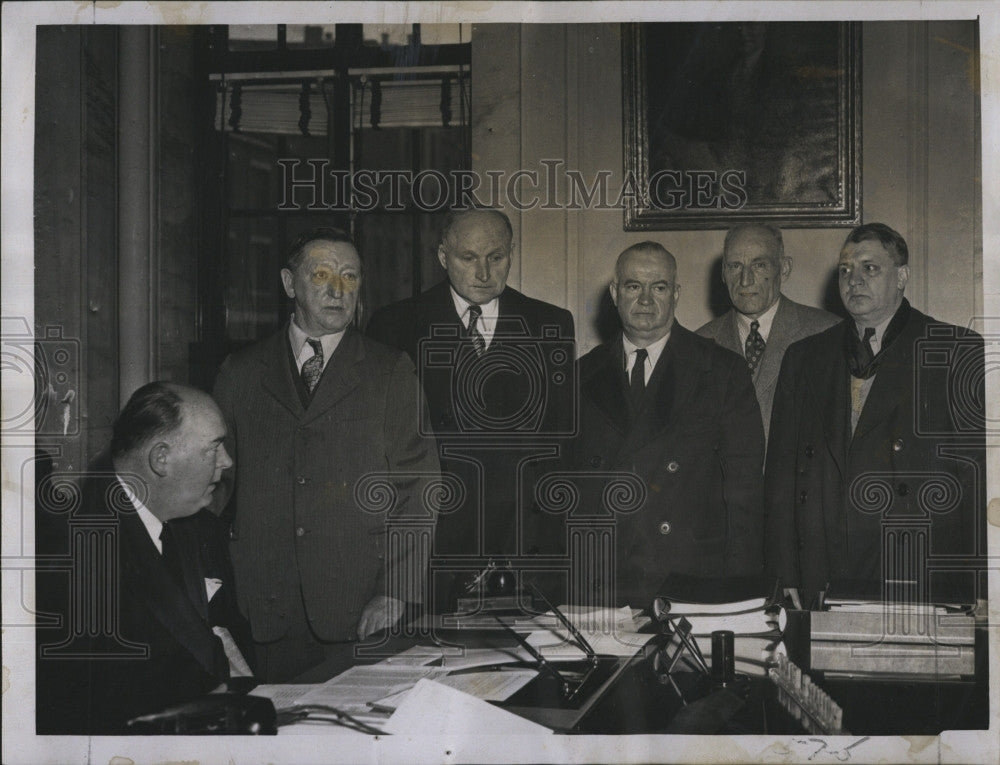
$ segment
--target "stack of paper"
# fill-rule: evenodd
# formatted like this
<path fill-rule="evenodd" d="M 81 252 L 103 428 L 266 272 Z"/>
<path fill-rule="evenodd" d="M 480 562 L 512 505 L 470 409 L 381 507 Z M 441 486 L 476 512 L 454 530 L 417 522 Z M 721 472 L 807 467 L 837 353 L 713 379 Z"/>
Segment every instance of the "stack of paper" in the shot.
<path fill-rule="evenodd" d="M 935 677 L 973 675 L 975 670 L 975 621 L 973 616 L 941 607 L 919 604 L 854 601 L 834 604 L 829 611 L 811 613 L 810 665 L 812 669 L 849 675 L 887 675 L 915 677 Z"/>

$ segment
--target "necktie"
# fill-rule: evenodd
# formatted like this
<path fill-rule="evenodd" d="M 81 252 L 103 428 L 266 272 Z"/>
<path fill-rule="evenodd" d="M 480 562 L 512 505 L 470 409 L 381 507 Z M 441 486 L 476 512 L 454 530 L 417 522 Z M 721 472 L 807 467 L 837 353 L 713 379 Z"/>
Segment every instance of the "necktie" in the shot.
<path fill-rule="evenodd" d="M 173 529 L 168 523 L 164 523 L 161 530 L 160 537 L 162 553 L 162 559 L 169 573 L 176 583 L 182 588 L 184 587 L 183 565 Z"/>
<path fill-rule="evenodd" d="M 467 329 L 468 336 L 471 341 L 477 355 L 482 357 L 486 350 L 486 345 L 485 340 L 478 328 L 478 320 L 482 314 L 482 307 L 476 304 L 471 304 L 468 310 L 469 316 L 469 323 Z"/>
<path fill-rule="evenodd" d="M 306 341 L 314 351 L 314 355 L 307 359 L 302 368 L 301 373 L 303 381 L 310 395 L 318 383 L 323 371 L 323 351 L 321 341 L 311 338 Z"/>
<path fill-rule="evenodd" d="M 753 320 L 750 325 L 750 331 L 745 342 L 745 357 L 751 374 L 753 374 L 762 356 L 765 349 L 765 342 L 762 336 L 759 332 L 759 321 Z"/>
<path fill-rule="evenodd" d="M 861 369 L 863 370 L 867 368 L 873 360 L 875 355 L 871 346 L 871 340 L 874 336 L 876 328 L 868 327 L 864 331 L 860 346 L 859 360 L 861 363 Z"/>
<path fill-rule="evenodd" d="M 629 396 L 633 412 L 637 412 L 645 389 L 645 362 L 649 352 L 644 348 L 640 348 L 635 351 L 635 359 L 630 376 L 630 389 Z"/>

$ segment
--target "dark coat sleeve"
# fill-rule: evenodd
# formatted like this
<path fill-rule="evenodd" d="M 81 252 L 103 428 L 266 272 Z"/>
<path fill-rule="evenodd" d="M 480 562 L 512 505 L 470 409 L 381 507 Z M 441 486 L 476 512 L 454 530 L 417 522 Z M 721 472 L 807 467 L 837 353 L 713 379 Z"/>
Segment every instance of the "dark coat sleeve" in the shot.
<path fill-rule="evenodd" d="M 780 580 L 782 587 L 796 587 L 800 585 L 800 573 L 798 555 L 798 538 L 794 509 L 795 474 L 800 405 L 797 399 L 797 380 L 800 366 L 801 346 L 793 343 L 784 356 L 776 388 L 771 418 L 765 470 L 765 568 L 768 574 Z"/>
<path fill-rule="evenodd" d="M 732 575 L 755 578 L 760 576 L 763 560 L 763 470 L 764 436 L 757 398 L 745 363 L 734 354 L 727 353 L 731 360 L 727 370 L 728 378 L 725 394 L 722 399 L 722 436 L 719 442 L 719 458 L 723 473 L 723 495 L 727 510 L 730 571 Z"/>

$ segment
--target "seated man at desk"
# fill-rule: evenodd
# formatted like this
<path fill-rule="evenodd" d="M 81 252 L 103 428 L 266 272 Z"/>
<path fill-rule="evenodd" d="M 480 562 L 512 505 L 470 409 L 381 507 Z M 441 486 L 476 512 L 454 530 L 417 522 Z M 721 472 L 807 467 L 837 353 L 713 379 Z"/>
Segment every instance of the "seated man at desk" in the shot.
<path fill-rule="evenodd" d="M 238 676 L 251 677 L 249 625 L 237 610 L 233 575 L 221 522 L 207 509 L 223 470 L 233 464 L 224 444 L 227 426 L 211 397 L 187 386 L 155 381 L 135 391 L 114 425 L 109 457 L 95 463 L 78 507 L 70 513 L 68 539 L 73 572 L 40 573 L 39 602 L 42 611 L 61 615 L 61 629 L 39 629 L 40 652 L 37 667 L 37 733 L 110 734 L 127 732 L 126 720 L 203 696 Z M 63 509 L 43 506 L 41 512 Z"/>
<path fill-rule="evenodd" d="M 977 556 L 985 553 L 984 363 L 982 338 L 974 332 L 933 319 L 912 307 L 903 295 L 910 275 L 907 243 L 896 231 L 879 222 L 854 228 L 841 249 L 838 267 L 840 296 L 850 317 L 821 333 L 795 343 L 786 351 L 775 395 L 766 468 L 768 567 L 788 588 L 801 588 L 802 603 L 807 606 L 826 590 L 847 596 L 909 602 L 932 600 L 971 602 L 986 595 L 977 581 Z"/>
<path fill-rule="evenodd" d="M 745 359 L 682 327 L 673 316 L 680 292 L 675 257 L 657 242 L 641 242 L 620 253 L 609 289 L 623 328 L 612 341 L 597 347 L 580 360 L 580 431 L 572 456 L 583 483 L 599 493 L 581 499 L 580 507 L 600 508 L 615 499 L 601 481 L 591 482 L 585 473 L 635 474 L 642 482 L 640 507 L 606 509 L 614 515 L 614 581 L 600 581 L 600 561 L 574 560 L 584 591 L 574 595 L 585 603 L 648 606 L 668 577 L 700 580 L 761 578 L 763 544 L 762 473 L 764 437 L 758 404 Z M 570 549 L 587 548 L 570 539 Z"/>

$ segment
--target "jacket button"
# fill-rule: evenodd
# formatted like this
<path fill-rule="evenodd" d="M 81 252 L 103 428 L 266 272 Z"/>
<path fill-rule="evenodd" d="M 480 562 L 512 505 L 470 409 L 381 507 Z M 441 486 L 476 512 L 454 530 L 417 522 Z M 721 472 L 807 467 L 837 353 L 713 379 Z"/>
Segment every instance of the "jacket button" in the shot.
<path fill-rule="evenodd" d="M 814 455 L 814 449 L 812 445 L 807 445 L 805 448 L 805 456 L 808 458 L 812 458 Z"/>
<path fill-rule="evenodd" d="M 297 537 L 303 537 L 305 533 L 305 531 L 303 527 L 297 527 L 295 531 Z"/>
<path fill-rule="evenodd" d="M 672 529 L 671 524 L 667 521 L 662 521 L 659 527 L 659 530 L 662 535 L 666 535 L 670 533 Z"/>
<path fill-rule="evenodd" d="M 600 466 L 602 461 L 600 456 L 595 455 L 590 458 L 589 463 L 590 467 L 596 468 Z"/>
<path fill-rule="evenodd" d="M 897 487 L 897 492 L 899 495 L 904 497 L 908 495 L 909 489 L 908 485 L 905 483 L 900 483 Z"/>
<path fill-rule="evenodd" d="M 300 476 L 296 478 L 296 482 L 300 485 L 305 485 L 306 481 L 305 477 Z"/>
<path fill-rule="evenodd" d="M 808 492 L 804 490 L 800 492 L 799 499 L 800 503 L 804 503 L 803 504 L 807 501 L 808 497 Z"/>
<path fill-rule="evenodd" d="M 893 444 L 892 447 L 895 452 L 902 451 L 904 443 L 902 439 L 896 439 Z"/>
<path fill-rule="evenodd" d="M 676 473 L 679 468 L 678 462 L 672 460 L 668 463 L 666 467 L 669 473 Z"/>

